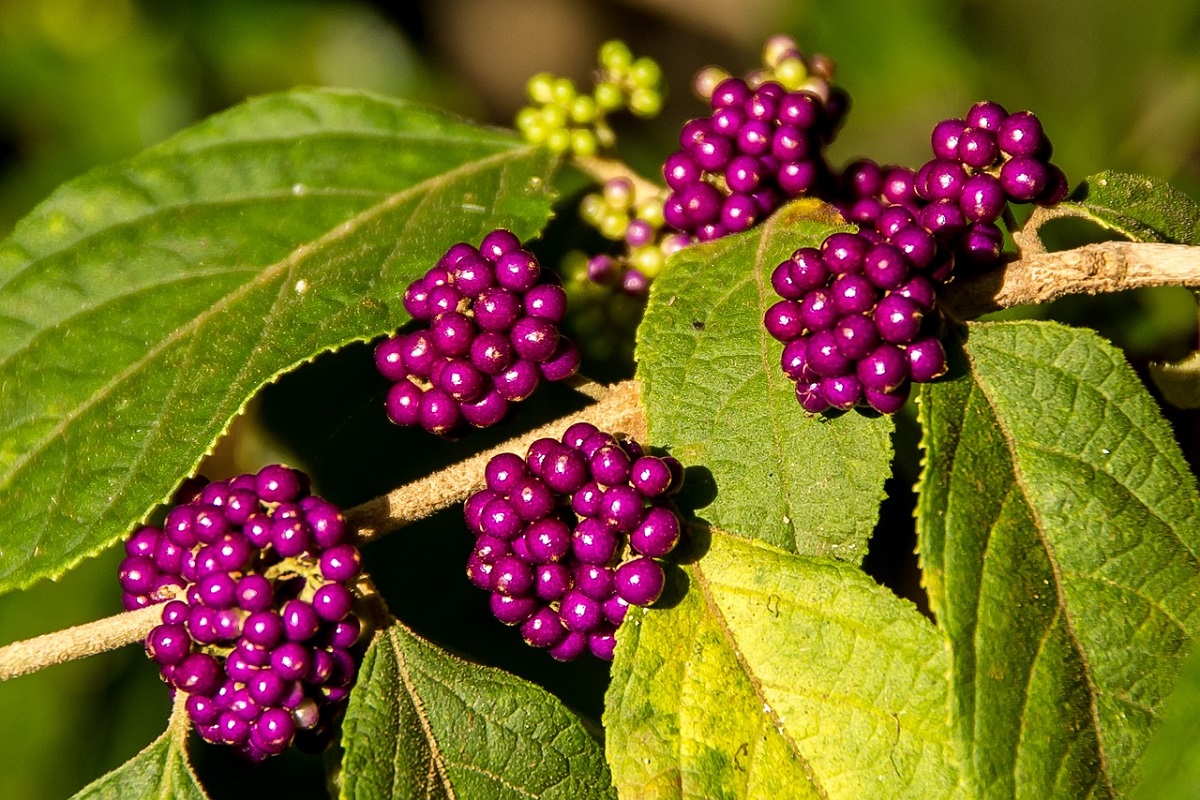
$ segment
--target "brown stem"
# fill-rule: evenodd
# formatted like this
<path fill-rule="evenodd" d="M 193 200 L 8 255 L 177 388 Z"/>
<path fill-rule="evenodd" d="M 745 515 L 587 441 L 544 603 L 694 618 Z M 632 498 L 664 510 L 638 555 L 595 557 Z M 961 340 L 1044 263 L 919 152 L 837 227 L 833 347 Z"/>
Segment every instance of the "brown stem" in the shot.
<path fill-rule="evenodd" d="M 464 501 L 471 493 L 484 486 L 484 468 L 491 458 L 500 452 L 511 452 L 523 455 L 534 440 L 545 437 L 559 438 L 568 427 L 576 422 L 587 421 L 606 431 L 627 433 L 639 439 L 645 439 L 645 419 L 639 403 L 639 386 L 631 380 L 610 386 L 598 402 L 577 413 L 557 420 L 521 436 L 441 470 L 347 511 L 346 516 L 351 529 L 356 530 L 359 542 L 367 542 L 414 521 L 427 517 L 444 508 Z"/>
<path fill-rule="evenodd" d="M 119 614 L 63 630 L 12 643 L 0 648 L 0 681 L 31 673 L 46 667 L 97 654 L 141 640 L 160 622 L 162 610 L 161 604 Z"/>
<path fill-rule="evenodd" d="M 961 319 L 970 319 L 988 312 L 1019 305 L 1046 303 L 1068 294 L 1093 294 L 1114 292 L 1149 286 L 1200 286 L 1200 247 L 1169 244 L 1119 242 L 1106 242 L 1065 251 L 1033 253 L 1004 267 L 947 287 L 942 301 L 951 314 Z"/>
<path fill-rule="evenodd" d="M 524 453 L 535 439 L 546 437 L 560 437 L 571 424 L 586 420 L 607 431 L 627 433 L 639 439 L 646 438 L 645 418 L 641 409 L 638 383 L 632 380 L 605 387 L 582 378 L 573 383 L 579 391 L 596 400 L 595 404 L 577 413 L 560 419 L 347 511 L 347 520 L 361 541 L 369 541 L 466 498 L 470 493 L 484 485 L 484 467 L 490 458 L 500 452 Z M 0 681 L 31 673 L 46 667 L 114 649 L 143 639 L 161 620 L 162 605 L 155 605 L 0 647 Z"/>

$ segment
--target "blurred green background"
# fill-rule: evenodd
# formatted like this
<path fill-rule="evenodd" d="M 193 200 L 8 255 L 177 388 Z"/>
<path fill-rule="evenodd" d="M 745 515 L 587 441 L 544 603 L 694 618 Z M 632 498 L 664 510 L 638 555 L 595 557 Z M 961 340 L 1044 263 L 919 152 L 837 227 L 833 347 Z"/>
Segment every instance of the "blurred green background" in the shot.
<path fill-rule="evenodd" d="M 711 62 L 739 72 L 756 66 L 764 36 L 781 31 L 793 34 L 805 49 L 833 55 L 855 105 L 830 157 L 836 163 L 861 156 L 916 166 L 927 158 L 930 127 L 984 97 L 1037 112 L 1054 140 L 1057 161 L 1073 179 L 1106 169 L 1145 173 L 1171 181 L 1195 198 L 1200 190 L 1200 5 L 1191 0 L 1132 3 L 1110 0 L 988 3 L 941 0 L 861 0 L 855 3 L 710 0 L 702 9 L 687 0 L 430 0 L 400 4 L 266 0 L 147 2 L 128 0 L 0 0 L 0 231 L 5 232 L 55 186 L 95 165 L 127 156 L 244 97 L 303 84 L 359 87 L 437 104 L 482 121 L 506 126 L 522 102 L 524 80 L 543 69 L 585 81 L 600 42 L 616 35 L 662 63 L 672 93 L 660 121 L 621 126 L 622 151 L 644 174 L 653 175 L 685 119 L 704 112 L 688 90 L 692 73 Z M 137 647 L 0 683 L 0 798 L 64 798 L 134 754 L 161 731 L 168 709 L 166 693 Z M 420 438 L 391 430 L 379 435 L 363 411 L 382 389 L 371 374 L 366 346 L 318 361 L 267 391 L 255 415 L 273 435 L 225 447 L 226 469 L 252 469 L 281 450 L 314 471 L 319 485 L 334 499 L 353 504 L 422 472 L 430 464 L 382 456 L 421 449 Z M 588 718 L 597 719 L 606 673 L 596 664 L 559 667 L 487 619 L 478 598 L 460 592 L 461 542 L 441 532 L 459 524 L 451 512 L 367 553 L 368 566 L 385 575 L 388 563 L 425 559 L 437 565 L 424 585 L 380 580 L 397 614 L 448 647 L 525 674 L 558 693 Z M 1156 290 L 1094 300 L 1062 302 L 1036 313 L 1094 327 L 1123 347 L 1140 370 L 1150 359 L 1176 357 L 1196 346 L 1196 309 L 1189 291 Z M 54 583 L 0 598 L 0 644 L 118 612 L 115 549 Z M 320 795 L 321 760 L 291 755 L 249 773 L 212 748 L 196 746 L 199 766 L 215 797 L 254 796 L 269 784 L 273 794 Z M 901 531 L 873 551 L 870 568 L 916 599 L 909 537 Z M 908 525 L 916 453 L 911 423 L 897 433 L 903 453 L 883 517 Z M 1195 414 L 1169 413 L 1195 466 L 1198 427 Z M 366 485 L 351 468 L 367 455 L 383 465 Z M 1094 234 L 1066 224 L 1049 235 L 1065 245 Z M 549 393 L 531 415 L 548 414 L 563 396 Z M 445 448 L 438 461 L 451 461 L 468 451 L 462 444 Z M 361 441 L 381 442 L 365 456 Z"/>

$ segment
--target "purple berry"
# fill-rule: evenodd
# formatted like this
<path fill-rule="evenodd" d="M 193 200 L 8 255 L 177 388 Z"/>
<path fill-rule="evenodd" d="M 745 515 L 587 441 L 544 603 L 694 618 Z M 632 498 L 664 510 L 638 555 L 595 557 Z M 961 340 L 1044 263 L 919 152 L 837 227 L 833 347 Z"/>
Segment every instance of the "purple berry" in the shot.
<path fill-rule="evenodd" d="M 575 631 L 571 631 L 558 643 L 548 649 L 548 654 L 557 661 L 565 662 L 574 660 L 587 651 L 589 634 Z"/>
<path fill-rule="evenodd" d="M 255 491 L 264 502 L 273 503 L 294 501 L 300 497 L 303 486 L 299 475 L 296 471 L 280 465 L 268 465 L 260 470 L 255 477 Z"/>
<path fill-rule="evenodd" d="M 529 475 L 524 459 L 513 453 L 501 453 L 491 458 L 485 468 L 485 481 L 488 489 L 496 495 L 505 496 L 509 494 L 521 479 Z M 482 496 L 478 492 L 474 497 Z"/>
<path fill-rule="evenodd" d="M 679 518 L 675 513 L 664 507 L 656 506 L 648 509 L 637 526 L 630 534 L 630 546 L 637 552 L 643 555 L 657 558 L 667 555 L 679 541 L 681 529 Z"/>
<path fill-rule="evenodd" d="M 958 159 L 964 164 L 974 169 L 982 170 L 991 167 L 999 157 L 996 132 L 977 128 L 971 128 L 964 131 L 960 138 L 957 153 Z"/>
<path fill-rule="evenodd" d="M 601 602 L 578 590 L 573 589 L 567 592 L 562 598 L 559 612 L 563 625 L 567 630 L 585 633 L 594 629 L 603 621 L 603 610 Z"/>
<path fill-rule="evenodd" d="M 996 133 L 999 149 L 1010 156 L 1033 156 L 1043 150 L 1047 143 L 1042 126 L 1036 115 L 1028 111 L 1020 111 L 1008 116 L 1001 124 Z"/>
<path fill-rule="evenodd" d="M 831 407 L 840 410 L 848 410 L 856 405 L 862 397 L 862 386 L 858 379 L 851 375 L 828 377 L 821 379 L 821 390 L 826 400 Z"/>
<path fill-rule="evenodd" d="M 583 563 L 604 565 L 610 562 L 615 555 L 620 542 L 617 532 L 597 518 L 585 518 L 578 523 L 572 535 L 572 551 L 576 559 Z"/>
<path fill-rule="evenodd" d="M 800 310 L 801 320 L 808 331 L 820 331 L 831 327 L 839 316 L 833 301 L 833 296 L 831 290 L 827 288 L 818 288 L 807 292 L 800 302 Z"/>
<path fill-rule="evenodd" d="M 832 329 L 837 349 L 844 357 L 856 361 L 867 356 L 879 342 L 878 332 L 873 322 L 867 317 L 861 314 L 854 314 L 841 318 Z"/>
<path fill-rule="evenodd" d="M 876 304 L 878 293 L 869 278 L 862 274 L 842 274 L 834 280 L 830 288 L 834 308 L 839 316 L 869 312 Z"/>
<path fill-rule="evenodd" d="M 312 598 L 312 607 L 320 618 L 329 622 L 337 622 L 345 619 L 351 610 L 353 602 L 353 595 L 347 587 L 340 583 L 328 583 L 317 589 Z"/>
<path fill-rule="evenodd" d="M 544 517 L 550 513 L 555 503 L 555 497 L 550 488 L 540 479 L 532 476 L 521 480 L 510 494 L 509 501 L 521 520 L 528 522 Z"/>
<path fill-rule="evenodd" d="M 537 565 L 535 569 L 535 594 L 541 601 L 552 602 L 561 598 L 572 585 L 571 571 L 561 563 L 554 562 Z"/>
<path fill-rule="evenodd" d="M 535 363 L 521 359 L 516 361 L 505 371 L 494 377 L 496 390 L 506 401 L 517 402 L 527 399 L 535 390 L 540 379 L 540 373 Z"/>
<path fill-rule="evenodd" d="M 911 342 L 906 348 L 906 353 L 909 365 L 909 371 L 912 381 L 918 383 L 924 383 L 929 382 L 945 374 L 947 368 L 945 351 L 940 341 L 933 337 L 927 337 Z"/>
<path fill-rule="evenodd" d="M 814 333 L 808 340 L 806 351 L 807 365 L 820 377 L 831 377 L 847 374 L 852 368 L 852 361 L 844 356 L 838 347 L 837 337 L 832 330 L 824 330 Z"/>
<path fill-rule="evenodd" d="M 588 462 L 578 451 L 563 445 L 545 458 L 542 468 L 542 479 L 551 490 L 559 494 L 570 495 L 582 487 L 590 479 Z"/>
<path fill-rule="evenodd" d="M 644 497 L 651 498 L 665 493 L 671 484 L 671 470 L 662 459 L 651 456 L 642 456 L 635 461 L 631 467 L 630 482 Z"/>
<path fill-rule="evenodd" d="M 613 568 L 600 564 L 593 564 L 582 563 L 575 565 L 572 574 L 575 589 L 592 598 L 601 601 L 607 600 L 613 594 L 615 572 Z"/>
<path fill-rule="evenodd" d="M 908 362 L 904 351 L 895 345 L 885 343 L 880 345 L 866 357 L 857 361 L 856 374 L 862 384 L 867 391 L 887 392 L 894 391 L 908 378 Z"/>
<path fill-rule="evenodd" d="M 957 119 L 949 119 L 938 123 L 934 128 L 931 137 L 931 143 L 933 151 L 936 157 L 942 159 L 954 159 L 957 155 L 958 144 L 966 126 L 963 120 Z"/>
<path fill-rule="evenodd" d="M 910 342 L 917 334 L 924 314 L 917 304 L 893 292 L 881 300 L 874 310 L 873 318 L 881 339 L 887 342 L 902 344 Z"/>
<path fill-rule="evenodd" d="M 504 332 L 510 330 L 517 320 L 522 316 L 523 304 L 519 296 L 505 289 L 497 287 L 486 290 L 479 295 L 473 306 L 475 324 L 483 331 Z"/>
<path fill-rule="evenodd" d="M 542 607 L 520 626 L 521 635 L 529 645 L 538 648 L 549 648 L 559 643 L 566 636 L 567 632 L 560 620 L 558 613 L 548 607 Z"/>
<path fill-rule="evenodd" d="M 1025 156 L 1017 156 L 1009 160 L 1001 167 L 999 181 L 1007 195 L 1016 202 L 1031 202 L 1036 199 L 1045 191 L 1051 176 L 1047 166 L 1041 161 L 1033 157 Z"/>
<path fill-rule="evenodd" d="M 528 552 L 536 564 L 560 561 L 572 550 L 572 530 L 559 519 L 548 517 L 532 522 L 523 534 Z"/>
<path fill-rule="evenodd" d="M 519 625 L 532 617 L 535 612 L 544 607 L 537 599 L 527 596 L 511 596 L 496 592 L 489 597 L 489 608 L 496 619 L 506 625 Z"/>
<path fill-rule="evenodd" d="M 966 115 L 965 121 L 967 126 L 975 128 L 980 128 L 990 131 L 997 131 L 1008 116 L 1007 112 L 1000 104 L 989 101 L 982 101 L 973 105 Z"/>
<path fill-rule="evenodd" d="M 187 631 L 183 625 L 169 625 L 165 624 L 154 627 L 147 636 L 145 642 L 145 648 L 148 656 L 157 663 L 163 666 L 179 664 L 190 653 L 191 641 Z"/>
<path fill-rule="evenodd" d="M 655 602 L 660 596 L 665 585 L 665 575 L 661 566 L 651 558 L 639 557 L 618 567 L 615 576 L 616 593 L 631 605 L 648 606 Z"/>

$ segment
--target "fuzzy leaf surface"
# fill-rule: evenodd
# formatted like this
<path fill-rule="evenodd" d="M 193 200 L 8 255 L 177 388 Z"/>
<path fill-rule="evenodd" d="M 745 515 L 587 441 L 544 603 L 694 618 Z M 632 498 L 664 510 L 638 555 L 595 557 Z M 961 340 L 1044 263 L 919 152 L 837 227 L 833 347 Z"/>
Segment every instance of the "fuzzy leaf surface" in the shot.
<path fill-rule="evenodd" d="M 317 90 L 262 97 L 212 118 L 128 161 L 95 171 L 62 187 L 20 223 L 0 252 L 0 592 L 56 575 L 125 534 L 190 473 L 254 392 L 280 374 L 326 350 L 394 330 L 408 319 L 401 302 L 404 288 L 456 240 L 478 241 L 492 227 L 509 227 L 524 239 L 537 233 L 548 217 L 550 158 L 503 132 L 474 126 L 439 112 L 362 93 Z"/>
<path fill-rule="evenodd" d="M 1188 196 L 1164 181 L 1152 177 L 1115 172 L 1104 172 L 1085 179 L 1072 195 L 1054 210 L 1085 217 L 1134 241 L 1200 245 L 1200 207 Z"/>
<path fill-rule="evenodd" d="M 343 798 L 358 800 L 385 798 L 536 798 L 567 800 L 616 797 L 600 746 L 558 700 L 537 686 L 497 669 L 467 663 L 431 645 L 396 623 L 377 634 L 366 655 L 343 725 Z"/>
<path fill-rule="evenodd" d="M 1200 497 L 1170 429 L 1122 354 L 1093 333 L 1048 322 L 972 324 L 950 379 L 923 387 L 919 396 L 925 458 L 917 513 L 923 574 L 932 607 L 953 648 L 952 686 L 954 722 L 975 796 L 983 798 L 1128 797 L 1160 710 L 1200 624 Z"/>
<path fill-rule="evenodd" d="M 890 470 L 892 421 L 888 418 L 869 418 L 854 412 L 831 418 L 809 416 L 797 405 L 793 385 L 780 370 L 781 345 L 767 334 L 762 323 L 765 311 L 779 299 L 770 284 L 771 272 L 797 248 L 816 245 L 838 228 L 828 210 L 813 201 L 801 201 L 785 207 L 757 229 L 680 251 L 654 285 L 637 341 L 638 377 L 642 383 L 651 441 L 668 449 L 686 465 L 701 465 L 711 471 L 716 497 L 702 512 L 705 519 L 720 528 L 762 540 L 794 553 L 828 556 L 858 564 L 864 556 Z"/>
<path fill-rule="evenodd" d="M 675 577 L 664 608 L 633 609 L 620 630 L 604 718 L 609 759 L 620 795 L 651 800 L 686 798 L 946 798 L 962 796 L 948 713 L 948 648 L 942 636 L 909 602 L 900 600 L 852 565 L 828 559 L 792 555 L 760 542 L 713 531 L 709 551 Z"/>
<path fill-rule="evenodd" d="M 189 763 L 186 752 L 186 740 L 190 727 L 185 715 L 173 721 L 166 732 L 138 754 L 121 766 L 98 779 L 73 796 L 71 800 L 159 800 L 166 797 L 175 800 L 208 800 L 208 795 L 201 786 Z"/>

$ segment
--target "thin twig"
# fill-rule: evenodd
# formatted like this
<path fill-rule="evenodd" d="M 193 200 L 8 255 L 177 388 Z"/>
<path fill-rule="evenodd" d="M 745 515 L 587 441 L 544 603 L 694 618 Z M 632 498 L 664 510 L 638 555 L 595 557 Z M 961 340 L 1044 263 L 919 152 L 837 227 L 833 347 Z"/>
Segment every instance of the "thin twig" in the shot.
<path fill-rule="evenodd" d="M 631 380 L 610 386 L 596 404 L 443 469 L 347 511 L 346 516 L 351 529 L 356 530 L 359 542 L 367 542 L 454 504 L 463 502 L 471 493 L 484 486 L 484 468 L 491 458 L 500 452 L 513 452 L 523 455 L 533 441 L 545 437 L 559 438 L 568 427 L 576 422 L 587 421 L 606 431 L 627 433 L 639 439 L 645 439 L 645 419 L 640 406 L 638 385 Z"/>
<path fill-rule="evenodd" d="M 656 196 L 664 190 L 663 186 L 656 184 L 638 174 L 622 161 L 597 157 L 584 157 L 580 156 L 572 158 L 572 163 L 580 170 L 601 183 L 620 177 L 628 178 L 634 186 L 636 199 L 640 200 Z"/>
<path fill-rule="evenodd" d="M 607 431 L 624 432 L 641 439 L 645 438 L 645 418 L 640 406 L 639 388 L 635 381 L 629 380 L 607 388 L 589 381 L 580 381 L 576 389 L 599 402 L 575 414 L 562 418 L 347 511 L 346 516 L 360 542 L 369 541 L 466 498 L 470 493 L 483 485 L 484 467 L 490 458 L 500 452 L 524 453 L 535 439 L 560 436 L 573 423 L 586 420 Z M 93 655 L 142 640 L 161 621 L 162 605 L 154 605 L 0 647 L 0 681 L 31 673 L 46 667 Z"/>
<path fill-rule="evenodd" d="M 991 311 L 1021 305 L 1046 303 L 1068 294 L 1094 294 L 1115 292 L 1150 286 L 1200 286 L 1200 247 L 1168 244 L 1119 242 L 1106 242 L 1069 250 L 1029 255 L 1004 267 L 947 287 L 942 302 L 952 314 L 960 319 L 969 319 Z"/>
<path fill-rule="evenodd" d="M 0 681 L 31 673 L 46 667 L 97 654 L 141 640 L 160 622 L 162 611 L 161 604 L 119 614 L 59 631 L 12 643 L 0 648 Z"/>

